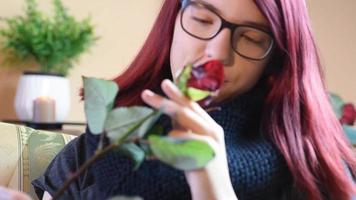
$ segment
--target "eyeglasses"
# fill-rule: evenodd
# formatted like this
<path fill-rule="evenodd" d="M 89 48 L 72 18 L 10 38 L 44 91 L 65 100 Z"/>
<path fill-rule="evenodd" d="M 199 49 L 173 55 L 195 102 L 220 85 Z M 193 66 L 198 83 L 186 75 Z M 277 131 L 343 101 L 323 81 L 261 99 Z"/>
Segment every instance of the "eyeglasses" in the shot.
<path fill-rule="evenodd" d="M 266 31 L 251 25 L 242 25 L 230 23 L 224 19 L 206 4 L 189 0 L 182 0 L 182 11 L 180 20 L 182 28 L 186 33 L 198 39 L 205 40 L 210 40 L 219 34 L 224 28 L 228 28 L 232 32 L 231 43 L 232 49 L 239 55 L 245 58 L 253 60 L 261 60 L 267 57 L 273 48 L 274 42 L 272 35 Z"/>

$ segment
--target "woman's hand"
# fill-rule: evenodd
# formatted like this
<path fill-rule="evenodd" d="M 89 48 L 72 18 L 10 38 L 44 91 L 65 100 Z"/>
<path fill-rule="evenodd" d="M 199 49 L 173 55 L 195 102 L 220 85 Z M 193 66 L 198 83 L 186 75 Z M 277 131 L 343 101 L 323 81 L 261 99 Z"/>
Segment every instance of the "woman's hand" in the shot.
<path fill-rule="evenodd" d="M 170 136 L 180 138 L 201 140 L 207 143 L 213 148 L 216 153 L 214 159 L 207 164 L 204 168 L 191 171 L 186 171 L 185 174 L 190 187 L 193 199 L 222 199 L 226 200 L 231 199 L 237 199 L 237 198 L 233 190 L 229 174 L 224 139 L 224 132 L 221 126 L 216 123 L 197 103 L 190 100 L 184 95 L 179 90 L 170 80 L 164 80 L 161 85 L 163 91 L 168 97 L 168 99 L 158 95 L 146 89 L 142 94 L 142 98 L 146 103 L 154 108 L 163 110 L 163 112 L 171 117 L 173 121 L 173 129 L 169 134 Z"/>
<path fill-rule="evenodd" d="M 3 200 L 31 200 L 31 198 L 26 194 L 20 191 L 18 191 L 10 189 L 3 187 L 0 186 L 0 199 Z"/>

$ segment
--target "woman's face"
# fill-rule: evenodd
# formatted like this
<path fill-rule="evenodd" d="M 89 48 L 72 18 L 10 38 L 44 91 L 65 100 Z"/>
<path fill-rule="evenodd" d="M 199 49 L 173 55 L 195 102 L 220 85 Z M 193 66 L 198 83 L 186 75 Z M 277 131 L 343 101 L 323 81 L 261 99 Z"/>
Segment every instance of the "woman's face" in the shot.
<path fill-rule="evenodd" d="M 227 28 L 222 29 L 215 37 L 209 40 L 202 40 L 191 36 L 183 30 L 180 21 L 182 12 L 180 12 L 176 20 L 170 58 L 171 70 L 174 80 L 175 80 L 182 70 L 185 65 L 192 64 L 195 66 L 202 64 L 210 60 L 220 60 L 224 65 L 225 82 L 219 94 L 214 101 L 219 102 L 234 97 L 247 91 L 253 87 L 259 79 L 264 70 L 269 57 L 259 61 L 250 60 L 240 56 L 233 49 L 231 43 L 232 32 Z M 236 24 L 258 24 L 268 28 L 268 23 L 266 19 L 259 10 L 252 0 L 195 0 L 195 2 L 200 2 L 214 8 L 219 15 L 227 21 Z M 188 12 L 200 12 L 199 9 L 193 9 Z M 202 28 L 199 32 L 203 32 L 206 28 Z M 211 23 L 209 21 L 203 23 Z"/>

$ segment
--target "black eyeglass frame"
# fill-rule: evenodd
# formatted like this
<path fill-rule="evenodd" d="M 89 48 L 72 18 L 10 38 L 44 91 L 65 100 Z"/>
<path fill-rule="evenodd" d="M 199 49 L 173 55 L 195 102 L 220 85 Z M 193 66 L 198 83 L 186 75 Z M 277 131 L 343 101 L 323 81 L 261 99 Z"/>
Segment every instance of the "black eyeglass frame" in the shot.
<path fill-rule="evenodd" d="M 240 27 L 245 27 L 255 29 L 257 30 L 265 33 L 271 37 L 271 43 L 265 54 L 260 58 L 253 58 L 243 55 L 233 48 L 234 52 L 244 58 L 256 61 L 260 61 L 266 58 L 272 51 L 275 45 L 274 44 L 274 38 L 272 33 L 258 27 L 250 25 L 242 24 L 236 24 L 229 22 L 226 20 L 215 11 L 213 10 L 207 5 L 203 3 L 189 0 L 181 0 L 182 5 L 181 10 L 182 8 L 182 12 L 180 18 L 180 23 L 183 30 L 188 34 L 193 37 L 198 39 L 207 41 L 210 40 L 218 35 L 224 28 L 228 28 L 231 32 L 231 39 L 230 44 L 232 47 L 233 39 L 233 35 L 236 29 Z M 220 18 L 221 22 L 220 28 L 218 30 L 214 35 L 208 38 L 205 38 L 197 36 L 189 32 L 183 25 L 183 14 L 186 8 L 192 4 L 194 4 L 204 8 L 214 13 L 216 16 Z"/>

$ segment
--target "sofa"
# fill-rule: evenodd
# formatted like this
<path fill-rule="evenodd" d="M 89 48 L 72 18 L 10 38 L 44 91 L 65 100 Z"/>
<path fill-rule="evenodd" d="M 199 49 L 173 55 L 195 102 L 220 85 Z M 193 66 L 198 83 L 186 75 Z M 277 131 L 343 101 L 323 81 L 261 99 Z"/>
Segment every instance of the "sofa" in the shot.
<path fill-rule="evenodd" d="M 75 136 L 56 132 L 43 131 L 37 130 L 23 126 L 5 123 L 0 123 L 0 185 L 12 189 L 22 191 L 29 194 L 33 199 L 37 199 L 33 188 L 31 185 L 31 181 L 42 174 L 50 162 L 61 149 L 71 140 L 75 138 Z"/>

